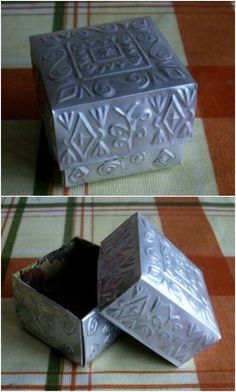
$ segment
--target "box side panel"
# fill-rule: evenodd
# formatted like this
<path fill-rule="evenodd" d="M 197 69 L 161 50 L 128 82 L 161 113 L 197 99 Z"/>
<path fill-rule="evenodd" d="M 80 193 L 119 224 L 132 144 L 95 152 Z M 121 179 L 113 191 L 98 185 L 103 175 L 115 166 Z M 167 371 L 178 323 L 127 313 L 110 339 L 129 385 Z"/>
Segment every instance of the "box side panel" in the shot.
<path fill-rule="evenodd" d="M 121 332 L 118 327 L 114 325 L 107 320 L 100 314 L 99 309 L 95 309 L 88 314 L 81 322 L 82 328 L 83 343 L 84 351 L 84 364 L 92 360 L 105 349 L 117 339 Z"/>
<path fill-rule="evenodd" d="M 112 158 L 106 159 L 102 162 L 94 163 L 82 163 L 74 168 L 65 170 L 63 174 L 65 186 L 74 186 L 86 183 L 130 175 L 150 171 L 167 168 L 171 167 L 182 162 L 183 150 L 183 144 L 178 145 L 173 145 L 163 148 L 156 148 L 151 151 L 145 151 L 141 153 L 135 153 L 119 157 L 117 156 Z"/>
<path fill-rule="evenodd" d="M 214 344 L 220 338 L 206 328 L 177 306 L 142 279 L 136 284 L 128 290 L 111 304 L 102 310 L 102 314 L 110 321 L 148 347 L 175 365 L 180 366 L 199 352 Z"/>
<path fill-rule="evenodd" d="M 208 328 L 214 333 L 220 335 L 218 327 L 201 270 L 194 265 L 189 259 L 166 238 L 154 228 L 154 227 L 141 216 L 142 241 L 141 246 L 142 272 L 149 284 L 189 313 L 193 317 Z"/>
<path fill-rule="evenodd" d="M 69 359 L 77 363 L 81 364 L 81 353 L 80 336 L 81 332 L 80 321 L 71 313 L 36 291 L 22 281 L 15 275 L 13 278 L 13 289 L 16 306 L 16 313 L 24 328 L 43 341 L 50 346 L 61 352 Z"/>
<path fill-rule="evenodd" d="M 137 214 L 134 214 L 122 224 L 102 242 L 99 256 L 98 267 L 98 288 L 97 290 L 98 294 L 97 298 L 98 306 L 101 306 L 114 300 L 118 296 L 125 291 L 139 279 L 141 275 L 140 265 Z"/>
<path fill-rule="evenodd" d="M 139 94 L 89 104 L 72 106 L 67 109 L 55 109 L 54 114 L 54 123 L 57 135 L 57 147 L 60 170 L 76 168 L 78 164 L 97 163 L 113 158 L 136 154 L 147 154 L 159 148 L 166 148 L 192 140 L 196 100 L 196 84 L 143 93 L 141 88 Z"/>

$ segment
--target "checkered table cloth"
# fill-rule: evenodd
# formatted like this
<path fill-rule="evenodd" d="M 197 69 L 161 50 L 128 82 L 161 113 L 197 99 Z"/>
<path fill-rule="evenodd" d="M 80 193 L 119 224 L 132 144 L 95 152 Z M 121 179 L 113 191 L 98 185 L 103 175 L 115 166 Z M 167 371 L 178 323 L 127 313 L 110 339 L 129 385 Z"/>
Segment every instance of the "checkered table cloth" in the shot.
<path fill-rule="evenodd" d="M 225 197 L 219 198 L 128 198 L 124 199 L 108 198 L 7 198 L 2 200 L 2 321 L 2 390 L 167 390 L 234 390 L 234 231 L 234 199 Z M 125 334 L 103 352 L 91 363 L 84 368 L 71 363 L 54 350 L 21 328 L 16 317 L 12 295 L 11 274 L 56 248 L 76 235 L 98 244 L 130 215 L 137 211 L 141 213 L 157 227 L 203 271 L 222 335 L 222 340 L 206 351 L 199 354 L 180 368 L 175 367 L 130 337 Z"/>
<path fill-rule="evenodd" d="M 2 131 L 3 146 L 2 155 L 2 194 L 7 195 L 130 195 L 234 195 L 234 22 L 234 11 L 232 2 L 105 2 L 82 2 L 2 2 L 2 64 L 3 68 Z M 51 159 L 42 129 L 32 76 L 30 57 L 29 36 L 34 34 L 89 25 L 135 17 L 150 14 L 199 85 L 199 92 L 197 114 L 195 125 L 194 141 L 185 145 L 184 164 L 166 170 L 147 173 L 119 179 L 113 179 L 73 188 L 63 188 L 61 184 L 61 176 L 56 165 Z"/>

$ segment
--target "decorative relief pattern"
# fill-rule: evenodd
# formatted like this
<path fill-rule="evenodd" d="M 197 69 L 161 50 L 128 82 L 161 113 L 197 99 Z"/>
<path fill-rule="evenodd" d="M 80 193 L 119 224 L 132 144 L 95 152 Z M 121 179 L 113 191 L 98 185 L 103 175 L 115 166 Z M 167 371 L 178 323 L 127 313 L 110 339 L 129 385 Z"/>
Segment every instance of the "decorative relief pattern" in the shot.
<path fill-rule="evenodd" d="M 16 312 L 24 327 L 39 338 L 65 354 L 70 359 L 80 364 L 80 353 L 81 351 L 79 343 L 79 335 L 80 331 L 79 326 L 79 322 L 76 318 L 69 314 L 64 310 L 51 303 L 47 303 L 42 297 L 34 293 L 32 289 L 23 286 L 14 279 L 13 288 L 14 286 L 14 294 L 16 301 Z"/>
<path fill-rule="evenodd" d="M 87 326 L 87 336 L 85 337 L 86 347 L 88 347 L 88 356 L 87 360 L 90 361 L 100 352 L 109 345 L 117 338 L 120 333 L 119 329 L 101 316 L 100 314 L 96 313 L 89 318 Z"/>
<path fill-rule="evenodd" d="M 176 91 L 160 92 L 135 101 L 130 105 L 117 105 L 112 107 L 108 104 L 90 108 L 87 113 L 72 111 L 73 110 L 62 112 L 57 115 L 57 121 L 61 128 L 59 135 L 61 139 L 59 151 L 59 158 L 62 168 L 66 168 L 80 161 L 87 161 L 111 155 L 123 155 L 135 150 L 144 144 L 149 148 L 166 144 L 170 144 L 184 142 L 191 139 L 192 135 L 192 126 L 194 114 L 193 102 L 195 98 L 194 90 L 187 88 L 183 88 Z M 157 160 L 152 164 L 155 166 L 167 166 L 175 157 L 168 149 L 164 149 Z M 84 168 L 79 176 L 87 175 Z"/>
<path fill-rule="evenodd" d="M 183 318 L 176 307 L 167 301 L 160 295 L 153 296 L 148 294 L 148 290 L 140 283 L 127 291 L 121 298 L 116 300 L 103 311 L 104 315 L 121 327 L 130 334 L 138 339 L 143 343 L 149 346 L 155 351 L 177 365 L 182 364 L 204 348 L 214 343 L 216 337 L 205 330 L 195 322 L 192 322 Z"/>
<path fill-rule="evenodd" d="M 165 167 L 169 165 L 175 158 L 175 154 L 170 151 L 167 149 L 163 149 L 158 156 L 153 162 L 153 165 L 156 166 Z"/>
<path fill-rule="evenodd" d="M 83 366 L 86 360 L 91 360 L 101 351 L 112 343 L 120 333 L 119 329 L 113 325 L 99 314 L 95 312 L 87 321 L 85 326 L 83 343 L 84 347 L 80 347 L 81 335 L 81 330 L 80 326 L 85 322 L 82 319 L 81 325 L 79 319 L 75 316 L 69 314 L 66 310 L 53 304 L 52 301 L 48 302 L 30 288 L 24 286 L 14 278 L 13 286 L 14 288 L 14 295 L 16 302 L 16 312 L 21 322 L 26 329 L 51 346 L 62 352 L 67 357 L 71 360 Z M 89 358 L 83 358 L 84 354 L 88 350 L 90 351 Z M 91 339 L 93 341 L 92 346 L 90 343 Z"/>
<path fill-rule="evenodd" d="M 146 17 L 122 22 L 103 25 L 44 35 L 38 38 L 33 37 L 32 42 L 36 47 L 41 49 L 41 57 L 40 62 L 49 80 L 58 83 L 57 103 L 63 103 L 74 98 L 81 100 L 85 98 L 90 100 L 99 97 L 110 97 L 123 94 L 127 88 L 137 91 L 141 89 L 145 90 L 150 87 L 154 89 L 177 80 L 181 82 L 189 79 L 186 71 L 155 26 L 150 18 Z M 104 83 L 108 84 L 105 88 Z"/>
<path fill-rule="evenodd" d="M 141 139 L 142 139 L 146 136 L 147 130 L 145 125 L 140 126 L 140 122 L 143 122 L 143 125 L 149 119 L 152 114 L 151 108 L 143 108 L 142 111 L 135 115 L 134 114 L 135 109 L 141 104 L 141 101 L 137 101 L 128 108 L 127 112 L 125 112 L 120 108 L 115 106 L 114 110 L 120 115 L 122 119 L 121 123 L 115 123 L 110 126 L 110 134 L 116 137 L 115 141 L 113 142 L 113 146 L 117 149 L 127 146 L 129 152 L 133 147 L 135 137 Z"/>
<path fill-rule="evenodd" d="M 112 301 L 118 295 L 128 288 L 130 284 L 138 279 L 140 272 L 138 262 L 139 264 L 138 255 L 138 239 L 136 229 L 136 217 L 132 217 L 125 222 L 114 232 L 106 239 L 103 241 L 99 256 L 98 269 L 98 290 L 99 294 L 98 299 L 99 304 L 103 304 Z"/>
<path fill-rule="evenodd" d="M 209 300 L 205 284 L 200 270 L 193 265 L 181 252 L 163 236 L 154 230 L 148 222 L 142 219 L 143 230 L 144 234 L 144 252 L 147 257 L 148 269 L 148 274 L 154 279 L 154 283 L 158 284 L 159 289 L 163 292 L 168 292 L 171 297 L 173 298 L 186 309 L 189 308 L 193 315 L 203 318 L 204 323 L 208 324 L 212 329 L 217 331 L 216 323 L 211 304 Z"/>

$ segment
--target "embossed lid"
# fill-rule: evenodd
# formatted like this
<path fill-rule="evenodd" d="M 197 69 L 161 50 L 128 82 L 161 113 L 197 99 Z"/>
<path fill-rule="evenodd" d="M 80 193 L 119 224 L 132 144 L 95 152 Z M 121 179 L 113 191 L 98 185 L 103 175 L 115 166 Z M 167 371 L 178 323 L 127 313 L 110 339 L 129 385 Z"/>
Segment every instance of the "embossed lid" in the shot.
<path fill-rule="evenodd" d="M 44 85 L 55 127 L 58 161 L 61 170 L 77 167 L 79 162 L 102 160 L 106 158 L 125 155 L 132 151 L 136 153 L 154 149 L 159 145 L 163 146 L 185 142 L 192 139 L 192 130 L 196 101 L 196 84 L 150 17 L 142 17 L 129 20 L 39 35 L 30 37 L 32 63 Z"/>
<path fill-rule="evenodd" d="M 51 105 L 53 109 L 76 105 L 99 100 L 136 94 L 145 91 L 150 91 L 160 88 L 172 87 L 195 82 L 174 52 L 153 21 L 151 17 L 142 17 L 133 19 L 94 26 L 83 27 L 66 31 L 61 31 L 45 34 L 41 34 L 30 37 L 32 61 L 41 72 L 47 91 Z"/>
<path fill-rule="evenodd" d="M 141 215 L 137 213 L 128 219 L 103 241 L 101 246 L 98 265 L 98 305 L 102 307 L 101 314 L 120 328 L 177 366 L 181 365 L 199 352 L 212 345 L 221 338 L 207 290 L 202 272 L 164 236 Z"/>

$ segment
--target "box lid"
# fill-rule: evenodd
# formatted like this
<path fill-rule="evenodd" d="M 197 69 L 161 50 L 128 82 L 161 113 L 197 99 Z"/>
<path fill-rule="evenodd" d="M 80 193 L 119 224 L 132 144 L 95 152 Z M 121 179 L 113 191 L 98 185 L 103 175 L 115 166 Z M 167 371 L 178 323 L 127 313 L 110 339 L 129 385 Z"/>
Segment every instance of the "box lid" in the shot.
<path fill-rule="evenodd" d="M 102 242 L 100 252 L 98 266 L 98 305 L 102 307 L 101 314 L 120 328 L 177 366 L 182 364 L 191 358 L 198 352 L 203 350 L 221 338 L 218 327 L 201 270 L 197 267 L 163 235 L 141 215 L 137 213 L 127 220 Z"/>
<path fill-rule="evenodd" d="M 182 143 L 192 139 L 192 130 L 196 101 L 196 84 L 150 17 L 141 17 L 124 21 L 38 35 L 30 37 L 32 63 L 41 75 L 51 109 L 53 114 L 59 166 L 61 170 L 76 167 L 79 162 L 94 161 L 126 155 L 132 151 L 137 153 L 154 149 L 157 145 L 166 146 L 170 144 Z"/>

